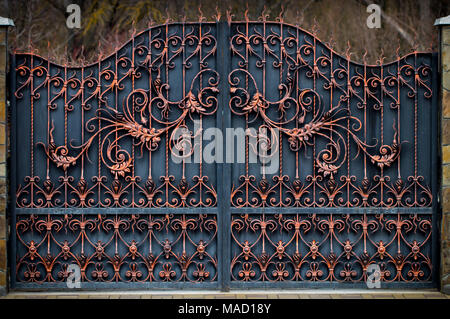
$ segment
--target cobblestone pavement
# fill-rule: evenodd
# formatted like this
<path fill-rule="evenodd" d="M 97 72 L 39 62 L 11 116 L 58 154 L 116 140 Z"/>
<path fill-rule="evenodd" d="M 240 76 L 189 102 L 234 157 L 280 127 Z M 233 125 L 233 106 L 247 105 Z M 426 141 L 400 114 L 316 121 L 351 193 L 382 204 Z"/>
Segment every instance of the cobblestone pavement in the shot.
<path fill-rule="evenodd" d="M 1 299 L 450 299 L 450 295 L 443 294 L 436 290 L 378 290 L 374 291 L 368 290 L 283 290 L 262 290 L 242 291 L 234 290 L 230 292 L 206 291 L 119 291 L 110 292 L 102 291 L 68 292 L 11 292 L 7 295 L 0 298 Z"/>

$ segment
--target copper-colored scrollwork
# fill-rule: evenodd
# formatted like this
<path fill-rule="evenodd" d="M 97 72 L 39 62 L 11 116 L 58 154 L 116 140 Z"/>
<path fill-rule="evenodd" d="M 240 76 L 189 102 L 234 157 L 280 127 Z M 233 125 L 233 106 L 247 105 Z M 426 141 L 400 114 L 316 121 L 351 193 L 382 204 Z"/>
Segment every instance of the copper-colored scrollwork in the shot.
<path fill-rule="evenodd" d="M 138 283 L 157 282 L 166 288 L 177 282 L 191 283 L 206 282 L 215 287 L 231 279 L 232 286 L 239 282 L 303 282 L 364 283 L 369 265 L 379 265 L 383 283 L 418 282 L 431 284 L 434 274 L 432 232 L 436 175 L 432 167 L 434 128 L 433 82 L 435 61 L 431 54 L 415 51 L 386 64 L 381 56 L 376 65 L 352 62 L 350 48 L 341 56 L 311 33 L 283 21 L 281 13 L 276 21 L 268 21 L 265 12 L 257 22 L 249 20 L 246 12 L 244 21 L 233 21 L 228 13 L 228 23 L 206 21 L 203 15 L 197 23 L 166 23 L 134 34 L 129 41 L 107 57 L 100 56 L 96 63 L 78 66 L 58 65 L 34 53 L 15 53 L 12 66 L 13 110 L 12 122 L 13 166 L 12 186 L 15 196 L 12 218 L 15 224 L 15 282 L 25 287 L 35 283 L 63 284 L 70 274 L 70 263 L 80 266 L 82 281 L 96 288 L 101 283 Z M 206 149 L 203 132 L 212 126 L 226 130 L 225 123 L 246 133 L 238 150 L 245 153 L 245 163 L 211 163 L 202 158 Z M 227 237 L 218 235 L 222 231 L 232 235 L 230 245 L 219 242 Z M 259 156 L 256 164 L 249 160 L 251 151 Z M 216 193 L 220 188 L 226 195 Z"/>
<path fill-rule="evenodd" d="M 27 168 L 20 168 L 28 173 L 17 181 L 16 206 L 25 208 L 56 207 L 206 207 L 216 206 L 217 198 L 215 187 L 205 173 L 206 165 L 200 157 L 200 163 L 191 163 L 188 159 L 203 146 L 201 133 L 204 122 L 209 118 L 214 119 L 218 106 L 217 100 L 219 79 L 215 64 L 216 41 L 214 24 L 186 24 L 180 29 L 175 25 L 168 23 L 164 26 L 154 27 L 133 36 L 131 40 L 111 56 L 80 68 L 56 65 L 35 54 L 17 54 L 17 89 L 15 93 L 18 108 L 23 110 L 24 119 L 29 118 L 29 148 Z M 178 164 L 171 163 L 174 158 L 178 159 Z M 200 124 L 200 129 L 194 125 L 194 121 Z M 43 151 L 47 158 L 42 158 Z"/>
<path fill-rule="evenodd" d="M 432 269 L 431 254 L 431 216 L 412 214 L 398 215 L 379 214 L 375 215 L 345 214 L 312 214 L 308 215 L 292 214 L 263 215 L 259 214 L 233 215 L 231 226 L 232 232 L 232 249 L 231 276 L 233 281 L 266 281 L 270 282 L 283 281 L 348 282 L 365 282 L 368 276 L 367 269 L 372 264 L 380 266 L 382 274 L 380 279 L 382 283 L 399 282 L 426 282 L 431 280 Z"/>
<path fill-rule="evenodd" d="M 245 121 L 245 129 L 261 127 L 279 132 L 270 140 L 279 147 L 279 171 L 269 178 L 265 171 L 266 162 L 258 163 L 262 174 L 250 173 L 248 153 L 256 147 L 247 138 L 245 171 L 241 171 L 239 180 L 234 180 L 230 200 L 233 207 L 358 207 L 362 206 L 393 207 L 426 207 L 432 205 L 432 192 L 430 186 L 430 176 L 420 175 L 427 168 L 419 166 L 418 153 L 419 145 L 429 141 L 419 139 L 419 115 L 430 111 L 431 99 L 430 54 L 415 52 L 403 57 L 397 56 L 397 60 L 385 65 L 381 57 L 377 65 L 352 63 L 349 49 L 343 57 L 318 40 L 315 35 L 283 22 L 268 22 L 264 14 L 259 22 L 246 21 L 232 25 L 231 30 L 230 48 L 233 59 L 232 69 L 228 78 L 231 96 L 229 105 L 235 121 Z M 410 166 L 402 165 L 405 161 L 414 163 Z M 357 166 L 360 171 L 356 174 L 352 168 Z M 292 153 L 287 154 L 286 143 Z"/>
<path fill-rule="evenodd" d="M 16 234 L 18 239 L 16 273 L 19 282 L 65 282 L 68 276 L 67 267 L 71 264 L 79 265 L 81 272 L 81 282 L 152 282 L 156 281 L 189 282 L 217 281 L 217 255 L 209 250 L 217 240 L 217 221 L 215 216 L 201 215 L 177 215 L 169 214 L 156 216 L 148 215 L 112 216 L 96 215 L 41 215 L 21 216 L 16 225 Z M 127 240 L 127 232 L 133 232 L 133 239 Z M 31 231 L 35 234 L 32 240 L 28 240 L 28 235 Z M 196 234 L 201 234 L 200 240 Z M 70 239 L 66 234 L 71 234 Z"/>

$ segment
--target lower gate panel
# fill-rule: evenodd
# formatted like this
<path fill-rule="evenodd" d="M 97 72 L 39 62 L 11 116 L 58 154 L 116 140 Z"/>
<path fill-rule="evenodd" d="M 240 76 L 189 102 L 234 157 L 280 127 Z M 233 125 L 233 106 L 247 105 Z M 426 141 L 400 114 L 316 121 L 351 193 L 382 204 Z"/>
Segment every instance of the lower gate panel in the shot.
<path fill-rule="evenodd" d="M 351 214 L 236 214 L 232 216 L 231 229 L 232 244 L 231 279 L 235 286 L 263 285 L 267 287 L 280 287 L 281 281 L 298 287 L 307 285 L 316 286 L 322 284 L 346 286 L 366 286 L 366 281 L 378 266 L 381 285 L 393 286 L 406 283 L 432 283 L 432 220 L 429 214 L 360 214 Z"/>
<path fill-rule="evenodd" d="M 125 283 L 128 288 L 139 288 L 144 284 L 155 287 L 162 286 L 171 287 L 177 284 L 198 283 L 216 285 L 218 280 L 217 233 L 217 215 L 208 214 L 114 215 L 50 215 L 40 215 L 18 216 L 16 223 L 16 286 L 33 287 L 66 287 L 66 282 L 70 272 L 68 267 L 80 267 L 81 279 L 81 287 L 96 287 L 121 288 Z"/>
<path fill-rule="evenodd" d="M 218 225 L 217 214 L 131 214 L 115 215 L 81 214 L 18 215 L 16 222 L 15 261 L 15 288 L 68 288 L 67 281 L 74 266 L 80 269 L 81 288 L 188 288 L 220 288 L 220 267 Z M 431 213 L 357 214 L 339 214 L 331 213 L 303 214 L 259 213 L 231 214 L 231 235 L 230 250 L 224 256 L 230 264 L 230 288 L 272 287 L 288 287 L 292 288 L 334 286 L 338 285 L 342 288 L 356 286 L 365 287 L 369 276 L 373 276 L 374 267 L 379 267 L 381 287 L 397 287 L 412 283 L 426 287 L 433 287 L 432 214 Z"/>

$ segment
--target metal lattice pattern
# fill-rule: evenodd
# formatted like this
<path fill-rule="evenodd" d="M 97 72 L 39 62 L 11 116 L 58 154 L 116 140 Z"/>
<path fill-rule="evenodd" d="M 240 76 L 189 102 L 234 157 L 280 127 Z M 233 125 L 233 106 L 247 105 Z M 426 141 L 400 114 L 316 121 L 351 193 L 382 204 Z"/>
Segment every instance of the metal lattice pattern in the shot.
<path fill-rule="evenodd" d="M 55 282 L 65 282 L 69 274 L 68 265 L 75 264 L 81 268 L 81 282 L 153 282 L 157 281 L 172 282 L 192 282 L 217 281 L 217 252 L 215 246 L 217 239 L 217 221 L 215 216 L 201 215 L 167 215 L 129 215 L 123 216 L 81 215 L 77 216 L 63 215 L 32 215 L 28 217 L 21 216 L 17 221 L 17 237 L 20 244 L 17 248 L 20 258 L 17 262 L 16 274 L 19 281 L 32 283 Z"/>
<path fill-rule="evenodd" d="M 262 175 L 249 164 L 249 153 L 257 146 L 246 141 L 246 165 L 233 176 L 232 205 L 237 207 L 427 207 L 432 205 L 431 172 L 429 165 L 421 165 L 430 153 L 430 136 L 422 133 L 423 126 L 430 125 L 431 96 L 431 54 L 414 53 L 384 65 L 382 57 L 376 66 L 352 63 L 349 51 L 342 57 L 318 41 L 315 36 L 292 26 L 272 22 L 255 23 L 247 22 L 234 24 L 231 29 L 232 70 L 229 76 L 231 91 L 230 107 L 233 114 L 233 123 L 237 123 L 246 129 L 277 129 L 275 148 L 279 155 L 279 164 L 276 174 L 266 174 L 262 163 Z"/>
<path fill-rule="evenodd" d="M 234 215 L 231 224 L 233 243 L 233 259 L 231 263 L 231 278 L 236 281 L 272 281 L 359 282 L 367 280 L 367 269 L 370 264 L 380 265 L 381 274 L 380 278 L 381 282 L 399 282 L 430 281 L 432 272 L 431 251 L 431 219 L 429 215 L 386 215 L 380 214 L 366 215 L 355 214 L 349 215 L 336 214 L 286 215 Z"/>
<path fill-rule="evenodd" d="M 203 147 L 201 141 L 194 149 L 193 140 L 201 131 L 203 125 L 215 126 L 214 115 L 217 109 L 218 75 L 214 69 L 216 45 L 212 25 L 184 25 L 153 28 L 138 35 L 111 56 L 95 64 L 79 68 L 55 65 L 43 58 L 35 55 L 20 55 L 16 57 L 17 87 L 15 93 L 18 111 L 25 117 L 19 123 L 18 137 L 23 148 L 18 165 L 21 169 L 17 177 L 17 207 L 29 208 L 78 207 L 216 207 L 216 199 L 214 165 L 186 163 L 186 158 Z M 201 127 L 194 131 L 193 120 L 199 121 Z M 185 131 L 181 138 L 173 137 L 180 129 Z M 172 162 L 173 157 L 178 157 L 179 165 Z M 186 144 L 192 144 L 189 153 Z"/>

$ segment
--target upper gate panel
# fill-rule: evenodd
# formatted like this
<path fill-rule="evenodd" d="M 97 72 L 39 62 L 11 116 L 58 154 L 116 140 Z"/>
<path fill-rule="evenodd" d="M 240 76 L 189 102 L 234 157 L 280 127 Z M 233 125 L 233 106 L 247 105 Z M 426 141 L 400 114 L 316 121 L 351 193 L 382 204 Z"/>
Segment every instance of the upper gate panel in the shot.
<path fill-rule="evenodd" d="M 239 207 L 423 207 L 432 205 L 432 90 L 432 54 L 414 52 L 385 65 L 382 57 L 376 65 L 352 63 L 349 50 L 343 55 L 339 55 L 311 34 L 291 25 L 264 21 L 232 23 L 230 39 L 231 71 L 228 79 L 231 97 L 229 101 L 233 124 L 255 134 L 262 130 L 270 133 L 254 138 L 249 134 L 245 141 L 245 163 L 233 168 L 231 206 Z M 252 152 L 268 148 L 269 161 L 259 157 L 252 164 Z"/>
<path fill-rule="evenodd" d="M 79 67 L 56 65 L 44 58 L 33 54 L 17 54 L 15 58 L 16 138 L 17 151 L 16 206 L 21 208 L 86 207 L 211 207 L 217 204 L 215 165 L 187 159 L 193 152 L 200 153 L 204 145 L 200 131 L 206 126 L 215 126 L 219 77 L 216 71 L 216 24 L 164 24 L 150 29 L 132 37 L 130 41 L 110 56 L 90 65 Z"/>

